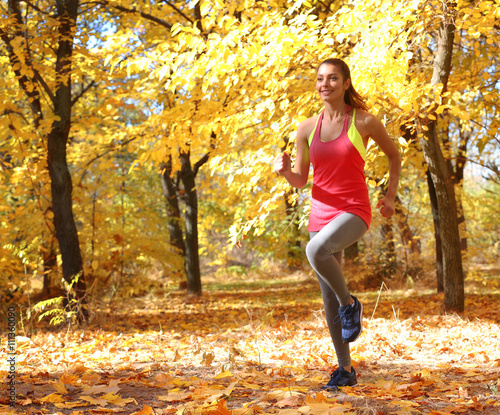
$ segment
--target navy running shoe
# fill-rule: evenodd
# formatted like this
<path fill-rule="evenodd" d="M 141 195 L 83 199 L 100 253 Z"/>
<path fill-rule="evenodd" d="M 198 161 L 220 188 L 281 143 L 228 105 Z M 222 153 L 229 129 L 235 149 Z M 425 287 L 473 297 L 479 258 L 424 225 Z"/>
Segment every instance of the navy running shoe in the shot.
<path fill-rule="evenodd" d="M 344 306 L 339 307 L 339 314 L 342 330 L 342 339 L 344 343 L 354 342 L 360 335 L 362 330 L 362 316 L 363 308 L 362 304 L 358 301 L 356 297 L 352 296 L 354 303 Z"/>
<path fill-rule="evenodd" d="M 357 386 L 357 376 L 353 367 L 351 372 L 348 372 L 341 367 L 340 367 L 330 375 L 330 381 L 320 389 L 327 390 L 339 390 L 339 387 L 348 386 Z"/>

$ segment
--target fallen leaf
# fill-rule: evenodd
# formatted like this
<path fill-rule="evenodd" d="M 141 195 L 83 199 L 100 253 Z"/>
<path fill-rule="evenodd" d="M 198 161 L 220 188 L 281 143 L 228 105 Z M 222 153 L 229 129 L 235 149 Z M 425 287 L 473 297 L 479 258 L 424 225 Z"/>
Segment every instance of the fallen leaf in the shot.
<path fill-rule="evenodd" d="M 214 379 L 220 379 L 233 376 L 233 374 L 229 371 L 223 371 L 214 377 Z"/>
<path fill-rule="evenodd" d="M 55 382 L 54 387 L 58 393 L 65 395 L 69 393 L 61 379 L 56 383 Z"/>
<path fill-rule="evenodd" d="M 88 404 L 84 402 L 78 401 L 73 401 L 75 402 L 56 403 L 54 403 L 55 406 L 59 408 L 66 409 L 70 409 L 76 407 L 87 406 Z"/>
<path fill-rule="evenodd" d="M 162 401 L 171 402 L 179 402 L 187 400 L 191 398 L 193 394 L 192 392 L 181 392 L 177 389 L 173 390 L 170 390 L 168 394 L 169 395 L 157 396 L 158 400 Z"/>
<path fill-rule="evenodd" d="M 155 415 L 152 407 L 145 405 L 141 411 L 135 412 L 129 415 Z"/>
<path fill-rule="evenodd" d="M 40 401 L 45 402 L 49 402 L 53 403 L 58 402 L 64 402 L 65 400 L 60 394 L 52 393 L 40 399 Z"/>
<path fill-rule="evenodd" d="M 60 380 L 62 383 L 72 385 L 76 383 L 79 379 L 80 378 L 76 375 L 72 375 L 65 372 L 62 376 L 61 374 Z"/>
<path fill-rule="evenodd" d="M 276 405 L 277 406 L 281 408 L 289 406 L 298 406 L 301 402 L 301 400 L 298 395 L 293 395 L 295 396 L 290 396 L 277 402 Z"/>
<path fill-rule="evenodd" d="M 120 380 L 112 379 L 108 385 L 96 385 L 89 388 L 82 392 L 86 395 L 94 394 L 107 393 L 115 393 L 119 391 L 121 389 L 117 386 L 120 382 Z"/>
<path fill-rule="evenodd" d="M 85 396 L 81 396 L 78 398 L 86 401 L 93 405 L 100 405 L 104 406 L 108 405 L 109 402 L 107 400 L 99 398 L 94 398 L 90 396 L 87 396 L 83 395 Z"/>

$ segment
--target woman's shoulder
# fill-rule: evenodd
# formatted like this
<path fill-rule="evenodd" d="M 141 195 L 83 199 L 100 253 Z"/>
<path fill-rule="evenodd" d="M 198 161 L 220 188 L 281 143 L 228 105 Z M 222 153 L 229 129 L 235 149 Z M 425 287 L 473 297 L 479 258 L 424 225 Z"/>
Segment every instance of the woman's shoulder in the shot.
<path fill-rule="evenodd" d="M 358 130 L 362 135 L 369 134 L 374 127 L 378 127 L 379 124 L 381 124 L 380 120 L 374 115 L 371 113 L 360 109 L 356 109 L 355 120 L 355 125 Z"/>
<path fill-rule="evenodd" d="M 305 120 L 304 120 L 299 124 L 299 128 L 307 128 L 311 126 L 312 126 L 313 129 L 316 124 L 318 119 L 318 117 L 322 114 L 317 114 L 312 117 L 308 118 Z"/>
<path fill-rule="evenodd" d="M 303 137 L 307 139 L 314 129 L 318 120 L 318 117 L 321 115 L 319 114 L 305 120 L 301 122 L 300 123 L 298 127 L 298 133 L 299 137 Z"/>
<path fill-rule="evenodd" d="M 355 112 L 356 121 L 365 122 L 369 122 L 372 118 L 376 118 L 374 115 L 367 111 L 360 109 L 355 109 L 356 113 Z"/>

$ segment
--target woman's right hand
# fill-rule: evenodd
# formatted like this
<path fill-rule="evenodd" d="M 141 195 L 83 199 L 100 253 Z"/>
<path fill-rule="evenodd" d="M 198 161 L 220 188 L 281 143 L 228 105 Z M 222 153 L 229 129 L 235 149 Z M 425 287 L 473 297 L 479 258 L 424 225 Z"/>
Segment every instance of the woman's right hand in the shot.
<path fill-rule="evenodd" d="M 287 172 L 291 171 L 291 160 L 289 155 L 287 152 L 283 152 L 283 153 L 276 157 L 274 164 L 274 171 L 279 174 L 283 175 Z"/>

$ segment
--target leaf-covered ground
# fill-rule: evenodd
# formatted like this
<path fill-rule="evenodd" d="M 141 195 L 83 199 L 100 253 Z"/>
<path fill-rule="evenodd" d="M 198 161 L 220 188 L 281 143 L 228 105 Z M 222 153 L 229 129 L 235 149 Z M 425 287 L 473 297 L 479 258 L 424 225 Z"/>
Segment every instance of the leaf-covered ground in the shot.
<path fill-rule="evenodd" d="M 235 284 L 208 285 L 201 299 L 186 298 L 181 292 L 133 299 L 109 305 L 102 303 L 87 328 L 34 329 L 30 336 L 19 337 L 17 345 L 17 407 L 9 408 L 4 381 L 0 404 L 0 413 L 25 414 L 236 414 L 492 414 L 500 414 L 500 291 L 467 295 L 465 312 L 462 316 L 441 314 L 442 297 L 431 293 L 386 291 L 358 294 L 365 307 L 365 329 L 360 339 L 351 346 L 360 385 L 337 392 L 323 392 L 319 389 L 328 379 L 336 361 L 324 320 L 317 282 L 301 274 L 286 278 Z"/>

